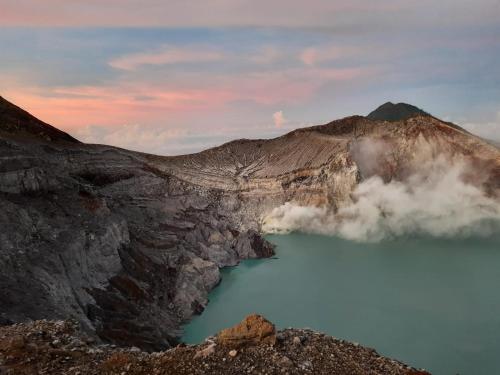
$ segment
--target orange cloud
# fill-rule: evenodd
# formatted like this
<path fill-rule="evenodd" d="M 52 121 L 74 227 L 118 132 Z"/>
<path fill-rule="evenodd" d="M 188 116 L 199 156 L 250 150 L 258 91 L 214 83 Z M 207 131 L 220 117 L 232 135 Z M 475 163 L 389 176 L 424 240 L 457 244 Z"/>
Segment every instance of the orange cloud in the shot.
<path fill-rule="evenodd" d="M 57 89 L 50 92 L 50 96 L 37 90 L 25 89 L 8 90 L 5 94 L 6 98 L 21 106 L 43 120 L 62 128 L 69 129 L 96 124 L 113 126 L 139 122 L 146 123 L 163 116 L 170 116 L 189 111 L 200 111 L 216 106 L 220 106 L 228 100 L 229 94 L 222 91 L 206 90 L 161 90 L 156 88 L 138 87 L 134 88 L 121 86 L 106 88 L 88 87 Z"/>

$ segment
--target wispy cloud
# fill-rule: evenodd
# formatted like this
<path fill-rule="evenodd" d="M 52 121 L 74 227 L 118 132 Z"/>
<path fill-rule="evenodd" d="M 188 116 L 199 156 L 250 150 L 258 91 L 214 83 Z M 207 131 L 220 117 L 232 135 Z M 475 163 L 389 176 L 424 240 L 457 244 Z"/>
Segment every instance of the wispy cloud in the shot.
<path fill-rule="evenodd" d="M 309 47 L 305 49 L 300 52 L 299 58 L 305 65 L 310 66 L 314 66 L 321 63 L 330 62 L 342 58 L 350 57 L 357 53 L 362 52 L 358 49 L 351 46 L 345 46 L 325 45 L 323 46 L 313 47 Z"/>
<path fill-rule="evenodd" d="M 285 55 L 277 48 L 272 46 L 264 46 L 257 51 L 254 55 L 250 57 L 250 61 L 256 64 L 269 64 L 273 63 L 277 61 Z"/>
<path fill-rule="evenodd" d="M 145 65 L 162 65 L 186 63 L 204 63 L 218 61 L 223 59 L 224 55 L 220 52 L 207 49 L 201 47 L 181 48 L 177 47 L 163 46 L 163 47 L 155 51 L 144 52 L 131 54 L 112 59 L 108 64 L 114 68 L 125 70 L 134 70 Z"/>
<path fill-rule="evenodd" d="M 108 127 L 102 126 L 86 126 L 75 129 L 72 134 L 80 140 L 89 143 L 94 143 L 112 145 L 133 150 L 144 150 L 144 145 L 148 145 L 148 152 L 164 152 L 168 150 L 170 146 L 181 138 L 186 136 L 186 131 L 179 129 L 171 129 L 163 127 L 145 126 L 138 124 L 123 124 L 119 126 Z M 173 153 L 179 151 L 178 148 L 170 151 Z"/>

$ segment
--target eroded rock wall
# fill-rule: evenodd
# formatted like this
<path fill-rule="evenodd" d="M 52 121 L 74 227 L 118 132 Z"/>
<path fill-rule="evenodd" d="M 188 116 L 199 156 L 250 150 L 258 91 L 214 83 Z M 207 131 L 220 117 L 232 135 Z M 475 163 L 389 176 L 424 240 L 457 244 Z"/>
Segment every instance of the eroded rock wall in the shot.
<path fill-rule="evenodd" d="M 193 185 L 148 164 L 142 155 L 103 146 L 61 145 L 4 139 L 0 144 L 0 268 L 0 314 L 4 320 L 15 321 L 46 318 L 75 318 L 90 332 L 95 332 L 100 338 L 124 345 L 134 345 L 147 349 L 165 348 L 175 342 L 180 334 L 180 324 L 204 309 L 208 293 L 220 282 L 219 267 L 236 265 L 241 259 L 272 255 L 272 247 L 255 232 L 242 230 L 219 203 L 220 191 Z"/>
<path fill-rule="evenodd" d="M 275 208 L 289 202 L 305 206 L 322 206 L 333 211 L 352 202 L 352 193 L 360 181 L 379 174 L 386 181 L 404 178 L 425 162 L 420 155 L 433 158 L 443 154 L 451 158 L 462 158 L 475 167 L 468 178 L 497 195 L 500 188 L 500 152 L 497 148 L 455 127 L 428 116 L 419 116 L 396 122 L 373 121 L 357 115 L 324 125 L 295 131 L 272 140 L 239 140 L 194 155 L 163 157 L 137 153 L 106 146 L 80 144 L 62 137 L 60 141 L 47 138 L 43 122 L 36 122 L 26 138 L 10 127 L 0 137 L 0 322 L 8 322 L 47 318 L 75 318 L 89 332 L 107 341 L 149 349 L 165 348 L 175 343 L 180 334 L 180 324 L 205 308 L 208 294 L 220 281 L 219 268 L 236 265 L 241 259 L 272 256 L 272 246 L 259 235 L 262 218 Z M 366 153 L 363 142 L 367 142 L 374 154 Z M 23 117 L 31 125 L 35 118 Z"/>

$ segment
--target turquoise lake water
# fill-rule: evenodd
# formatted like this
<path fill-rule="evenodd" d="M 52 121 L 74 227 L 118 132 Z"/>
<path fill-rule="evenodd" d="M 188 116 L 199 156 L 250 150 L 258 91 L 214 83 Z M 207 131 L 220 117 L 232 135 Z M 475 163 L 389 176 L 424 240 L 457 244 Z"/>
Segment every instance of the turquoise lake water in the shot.
<path fill-rule="evenodd" d="M 236 323 L 250 313 L 260 313 L 281 328 L 292 326 L 298 328 L 307 327 L 374 348 L 383 355 L 395 358 L 414 366 L 424 368 L 435 374 L 458 374 L 465 375 L 500 374 L 500 236 L 493 238 L 443 239 L 427 238 L 402 239 L 373 244 L 357 243 L 333 237 L 301 234 L 267 235 L 268 240 L 277 245 L 276 259 L 244 261 L 237 267 L 223 269 L 223 282 L 210 294 L 210 302 L 205 311 L 185 327 L 184 342 L 200 343 L 204 338 Z"/>

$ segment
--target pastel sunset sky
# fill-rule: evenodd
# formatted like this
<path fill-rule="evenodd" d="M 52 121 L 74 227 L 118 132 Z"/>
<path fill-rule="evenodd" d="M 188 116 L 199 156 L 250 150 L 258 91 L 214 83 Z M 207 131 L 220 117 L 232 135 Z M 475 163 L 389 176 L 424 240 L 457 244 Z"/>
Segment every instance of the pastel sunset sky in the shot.
<path fill-rule="evenodd" d="M 411 103 L 443 119 L 455 122 L 485 137 L 500 140 L 500 0 L 412 0 L 348 1 L 326 0 L 247 0 L 141 0 L 0 0 L 0 95 L 83 141 L 109 144 L 141 151 L 170 155 L 197 151 L 236 138 L 266 138 L 282 134 L 294 128 L 323 123 L 352 114 L 364 115 L 386 101 Z"/>

